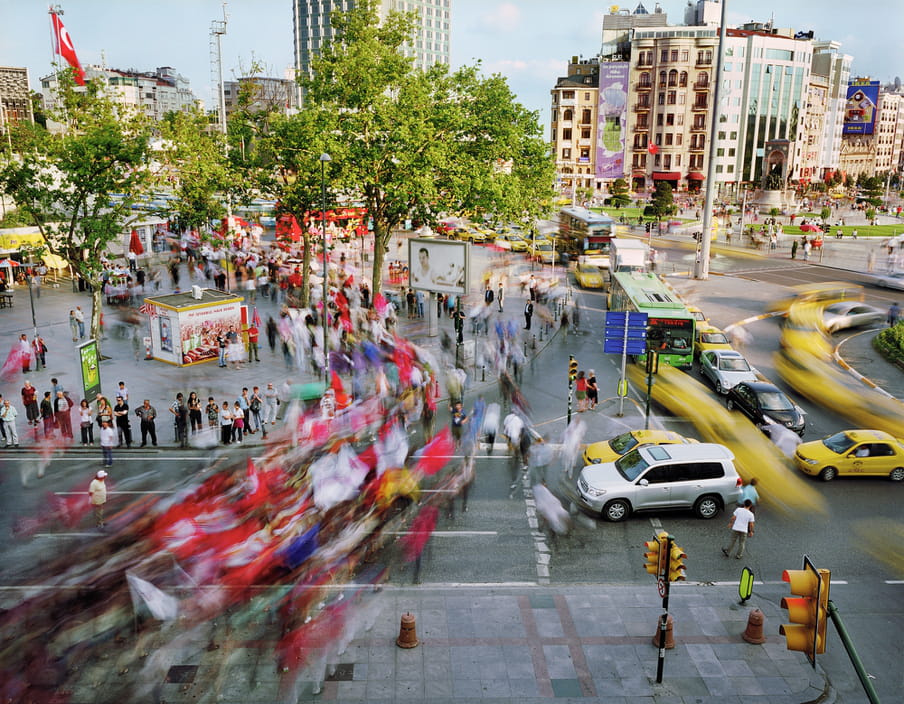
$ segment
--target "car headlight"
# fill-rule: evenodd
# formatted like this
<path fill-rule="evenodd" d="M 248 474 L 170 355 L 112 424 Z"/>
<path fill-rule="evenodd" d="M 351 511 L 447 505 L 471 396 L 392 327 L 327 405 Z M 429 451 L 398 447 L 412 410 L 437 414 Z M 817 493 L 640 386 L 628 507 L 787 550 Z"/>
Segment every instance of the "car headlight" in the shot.
<path fill-rule="evenodd" d="M 593 464 L 599 464 L 601 463 L 601 459 L 599 458 L 591 458 L 590 461 Z"/>
<path fill-rule="evenodd" d="M 595 497 L 599 497 L 604 495 L 607 493 L 605 489 L 599 489 L 592 487 L 588 485 L 586 491 L 589 496 Z"/>
<path fill-rule="evenodd" d="M 809 465 L 815 465 L 819 463 L 816 459 L 799 457 L 805 463 Z"/>

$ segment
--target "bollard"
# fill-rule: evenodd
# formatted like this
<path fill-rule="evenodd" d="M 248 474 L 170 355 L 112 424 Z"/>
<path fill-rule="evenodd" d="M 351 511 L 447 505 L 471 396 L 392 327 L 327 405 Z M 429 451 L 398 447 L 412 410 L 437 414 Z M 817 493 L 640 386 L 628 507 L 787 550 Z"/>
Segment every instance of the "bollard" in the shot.
<path fill-rule="evenodd" d="M 764 624 L 765 618 L 763 612 L 758 609 L 753 609 L 749 615 L 746 628 L 742 635 L 743 640 L 749 643 L 756 644 L 763 644 L 766 640 L 764 633 Z"/>
<path fill-rule="evenodd" d="M 485 366 L 483 363 L 481 366 L 481 381 L 484 382 L 485 382 Z"/>
<path fill-rule="evenodd" d="M 673 618 L 670 613 L 667 618 L 666 636 L 665 643 L 665 649 L 674 649 L 675 644 L 673 636 Z M 660 631 L 661 617 L 657 619 L 656 630 L 652 639 L 652 644 L 658 648 L 660 640 Z"/>
<path fill-rule="evenodd" d="M 532 338 L 531 346 L 532 350 L 536 350 L 537 346 L 537 340 L 536 335 L 533 335 Z"/>
<path fill-rule="evenodd" d="M 416 647 L 419 645 L 416 633 L 416 620 L 413 614 L 407 612 L 401 616 L 400 632 L 396 641 L 397 647 L 408 649 Z"/>

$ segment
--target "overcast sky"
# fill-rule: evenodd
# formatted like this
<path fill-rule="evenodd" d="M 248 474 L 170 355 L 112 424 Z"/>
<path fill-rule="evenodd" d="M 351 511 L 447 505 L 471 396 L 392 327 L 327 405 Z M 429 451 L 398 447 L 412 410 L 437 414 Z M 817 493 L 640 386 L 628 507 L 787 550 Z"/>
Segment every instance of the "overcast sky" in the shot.
<path fill-rule="evenodd" d="M 522 103 L 548 121 L 550 90 L 572 55 L 594 56 L 600 47 L 602 17 L 611 5 L 595 0 L 508 0 L 452 0 L 452 65 L 482 62 L 485 72 L 505 74 Z M 189 79 L 195 94 L 211 106 L 210 24 L 223 17 L 223 4 L 214 0 L 64 0 L 62 18 L 82 62 L 123 69 L 153 70 L 156 66 L 172 66 Z M 899 0 L 874 0 L 865 6 L 848 0 L 728 0 L 729 27 L 748 20 L 767 21 L 774 16 L 775 26 L 814 31 L 817 38 L 841 41 L 842 51 L 854 56 L 853 72 L 886 82 L 904 73 L 904 3 Z M 291 0 L 234 0 L 226 5 L 228 27 L 223 42 L 224 68 L 227 80 L 256 59 L 280 77 L 292 61 L 292 31 Z M 32 86 L 39 89 L 39 79 L 50 71 L 51 47 L 48 3 L 41 0 L 0 0 L 0 65 L 29 67 Z M 661 4 L 673 24 L 682 22 L 686 0 L 664 0 Z M 647 9 L 652 12 L 656 2 L 645 1 Z M 626 7 L 636 8 L 636 0 Z"/>

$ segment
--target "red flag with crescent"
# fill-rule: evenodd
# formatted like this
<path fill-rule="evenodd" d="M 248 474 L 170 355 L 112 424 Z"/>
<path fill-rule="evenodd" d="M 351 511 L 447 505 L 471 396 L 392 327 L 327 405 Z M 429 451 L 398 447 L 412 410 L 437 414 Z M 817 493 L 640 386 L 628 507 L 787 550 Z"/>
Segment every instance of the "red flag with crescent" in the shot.
<path fill-rule="evenodd" d="M 78 59 L 70 36 L 59 17 L 55 12 L 51 13 L 53 28 L 54 51 L 65 60 L 75 70 L 75 82 L 81 86 L 85 86 L 85 75 Z"/>

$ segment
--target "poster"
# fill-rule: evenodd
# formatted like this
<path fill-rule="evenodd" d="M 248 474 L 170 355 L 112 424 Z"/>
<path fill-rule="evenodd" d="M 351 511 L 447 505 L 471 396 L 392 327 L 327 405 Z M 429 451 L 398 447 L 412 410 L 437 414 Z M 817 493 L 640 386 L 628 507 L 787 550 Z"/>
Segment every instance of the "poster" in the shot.
<path fill-rule="evenodd" d="M 459 295 L 467 295 L 469 291 L 468 273 L 469 269 L 469 243 L 463 242 L 413 238 L 409 240 L 409 278 L 410 286 L 415 289 Z"/>
<path fill-rule="evenodd" d="M 624 159 L 626 128 L 629 66 L 628 62 L 604 62 L 600 64 L 596 160 L 596 177 L 607 179 L 620 178 L 624 176 Z"/>
<path fill-rule="evenodd" d="M 168 316 L 160 316 L 158 319 L 159 330 L 160 350 L 167 352 L 173 352 L 173 343 L 172 332 L 174 328 L 173 323 Z"/>
<path fill-rule="evenodd" d="M 241 335 L 242 329 L 239 309 L 234 303 L 188 309 L 180 312 L 180 350 L 183 364 L 190 364 L 217 358 L 219 353 L 217 339 L 218 334 L 226 335 L 230 328 Z"/>
<path fill-rule="evenodd" d="M 101 392 L 101 383 L 99 367 L 99 359 L 97 343 L 95 339 L 92 339 L 78 346 L 79 362 L 81 373 L 84 398 L 93 399 L 97 393 Z"/>

